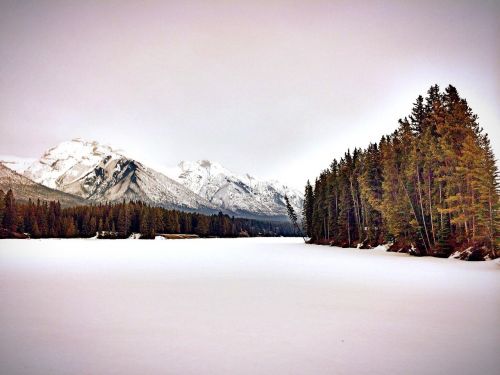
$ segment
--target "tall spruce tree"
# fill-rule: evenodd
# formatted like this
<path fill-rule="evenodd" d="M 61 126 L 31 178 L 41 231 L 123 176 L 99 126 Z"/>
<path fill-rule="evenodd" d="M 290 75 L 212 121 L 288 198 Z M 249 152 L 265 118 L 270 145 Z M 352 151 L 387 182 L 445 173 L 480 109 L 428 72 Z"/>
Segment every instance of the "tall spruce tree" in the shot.
<path fill-rule="evenodd" d="M 5 193 L 0 188 L 0 228 L 3 228 L 3 220 L 5 209 Z"/>
<path fill-rule="evenodd" d="M 289 200 L 288 196 L 285 193 L 285 198 L 284 196 L 288 216 L 290 220 L 293 225 L 297 230 L 298 234 L 302 234 L 301 228 L 299 227 L 298 222 L 298 218 L 296 213 L 294 209 Z M 307 241 L 306 240 L 304 236 L 302 236 L 302 237 L 305 243 Z"/>
<path fill-rule="evenodd" d="M 304 213 L 306 233 L 311 236 L 312 242 L 351 246 L 367 241 L 372 246 L 387 239 L 396 240 L 396 248 L 415 248 L 417 253 L 447 257 L 453 249 L 474 246 L 487 248 L 491 256 L 498 256 L 499 240 L 499 191 L 497 166 L 488 138 L 479 126 L 475 115 L 465 99 L 461 98 L 456 88 L 450 85 L 442 93 L 438 85 L 432 85 L 425 98 L 420 95 L 415 102 L 409 116 L 400 120 L 397 130 L 391 135 L 382 137 L 380 144 L 370 144 L 366 150 L 355 149 L 352 153 L 348 151 L 339 162 L 334 161 L 328 170 L 322 172 L 314 184 L 314 190 L 307 183 L 304 199 Z"/>
<path fill-rule="evenodd" d="M 304 197 L 303 210 L 303 226 L 307 237 L 312 237 L 313 209 L 314 202 L 313 189 L 308 179 L 306 184 Z"/>
<path fill-rule="evenodd" d="M 4 198 L 4 209 L 2 221 L 3 228 L 7 229 L 7 230 L 12 232 L 16 232 L 17 228 L 17 214 L 15 198 L 11 189 L 9 189 Z"/>

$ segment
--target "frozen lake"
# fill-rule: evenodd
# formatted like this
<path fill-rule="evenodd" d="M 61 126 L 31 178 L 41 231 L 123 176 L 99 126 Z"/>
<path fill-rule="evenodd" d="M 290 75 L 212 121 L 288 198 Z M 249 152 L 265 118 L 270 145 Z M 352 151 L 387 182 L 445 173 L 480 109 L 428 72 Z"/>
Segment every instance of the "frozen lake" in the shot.
<path fill-rule="evenodd" d="M 500 265 L 494 262 L 469 263 L 461 261 L 413 257 L 376 250 L 357 250 L 304 245 L 300 239 L 235 239 L 143 241 L 131 240 L 0 240 L 0 373 L 5 374 L 483 374 L 498 374 L 500 370 Z"/>

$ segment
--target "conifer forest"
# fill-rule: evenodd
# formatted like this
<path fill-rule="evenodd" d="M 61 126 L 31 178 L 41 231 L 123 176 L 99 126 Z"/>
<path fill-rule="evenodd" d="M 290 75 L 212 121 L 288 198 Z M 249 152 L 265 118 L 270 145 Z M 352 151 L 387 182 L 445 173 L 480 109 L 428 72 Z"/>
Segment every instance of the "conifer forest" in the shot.
<path fill-rule="evenodd" d="M 6 194 L 0 189 L 0 238 L 24 238 L 28 236 L 32 238 L 74 238 L 78 237 L 87 238 L 95 236 L 113 239 L 127 238 L 134 233 L 140 234 L 142 239 L 154 239 L 157 234 L 192 234 L 202 237 L 243 237 L 266 236 L 295 236 L 295 230 L 290 223 L 283 222 L 263 221 L 231 217 L 222 213 L 210 215 L 172 210 L 147 205 L 141 202 L 124 202 L 117 204 L 108 204 L 90 205 L 62 208 L 59 202 L 54 201 L 48 202 L 38 200 L 34 202 L 30 200 L 26 203 L 16 202 L 14 193 L 10 189 Z"/>
<path fill-rule="evenodd" d="M 460 96 L 456 88 L 450 85 L 442 92 L 437 84 L 428 89 L 426 97 L 418 96 L 409 115 L 400 120 L 397 129 L 391 134 L 383 136 L 378 143 L 370 143 L 366 149 L 347 150 L 341 160 L 334 160 L 317 178 L 312 186 L 308 181 L 305 189 L 303 215 L 304 230 L 312 243 L 348 247 L 370 248 L 388 242 L 392 244 L 389 250 L 407 252 L 416 255 L 427 255 L 446 257 L 456 250 L 471 248 L 487 253 L 494 258 L 499 256 L 499 206 L 498 169 L 488 136 L 480 127 L 478 118 L 465 99 Z"/>

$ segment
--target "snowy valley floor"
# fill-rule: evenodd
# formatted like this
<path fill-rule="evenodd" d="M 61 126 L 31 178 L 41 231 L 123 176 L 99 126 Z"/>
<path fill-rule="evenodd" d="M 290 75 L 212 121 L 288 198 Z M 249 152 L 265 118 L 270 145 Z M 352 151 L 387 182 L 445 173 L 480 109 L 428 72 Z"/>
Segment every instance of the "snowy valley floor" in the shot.
<path fill-rule="evenodd" d="M 376 250 L 342 249 L 303 244 L 300 239 L 255 239 L 168 240 L 160 241 L 123 240 L 0 240 L 0 374 L 483 374 L 499 374 L 500 368 L 500 264 L 491 261 L 477 263 L 446 259 L 418 258 Z"/>

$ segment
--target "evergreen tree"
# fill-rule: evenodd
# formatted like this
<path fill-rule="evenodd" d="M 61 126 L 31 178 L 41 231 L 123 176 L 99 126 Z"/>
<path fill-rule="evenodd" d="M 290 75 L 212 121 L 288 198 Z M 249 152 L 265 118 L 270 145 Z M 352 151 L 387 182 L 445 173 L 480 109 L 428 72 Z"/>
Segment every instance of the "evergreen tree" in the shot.
<path fill-rule="evenodd" d="M 17 228 L 17 215 L 16 204 L 13 193 L 10 188 L 4 198 L 4 208 L 2 222 L 2 226 L 9 231 L 16 232 Z"/>
<path fill-rule="evenodd" d="M 128 236 L 129 232 L 128 217 L 128 211 L 127 207 L 129 207 L 125 204 L 122 204 L 119 209 L 117 222 L 116 229 L 118 231 L 118 235 L 120 238 L 124 238 Z"/>
<path fill-rule="evenodd" d="M 5 209 L 5 193 L 0 188 L 0 228 L 3 228 L 3 220 Z"/>
<path fill-rule="evenodd" d="M 313 208 L 314 202 L 313 189 L 308 179 L 305 189 L 303 208 L 303 224 L 305 233 L 308 237 L 312 237 Z"/>
<path fill-rule="evenodd" d="M 298 218 L 296 213 L 290 202 L 288 197 L 285 193 L 285 197 L 284 197 L 287 210 L 287 213 L 290 220 L 299 233 L 303 233 L 302 232 L 298 224 Z M 306 242 L 305 238 L 303 237 L 304 242 Z"/>
<path fill-rule="evenodd" d="M 499 244 L 499 197 L 498 172 L 494 156 L 487 136 L 478 125 L 477 118 L 465 99 L 461 98 L 456 88 L 450 85 L 443 92 L 435 85 L 428 90 L 426 98 L 419 96 L 414 104 L 409 117 L 399 120 L 399 126 L 393 134 L 381 138 L 380 144 L 370 144 L 366 150 L 355 149 L 352 153 L 348 151 L 338 163 L 335 159 L 329 169 L 322 172 L 315 182 L 314 189 L 307 183 L 304 201 L 304 216 L 306 232 L 314 243 L 329 243 L 345 246 L 354 246 L 360 242 L 373 246 L 387 239 L 394 240 L 396 248 L 417 248 L 415 253 L 442 256 L 448 256 L 454 248 L 477 246 L 489 249 L 490 256 L 497 256 Z"/>

